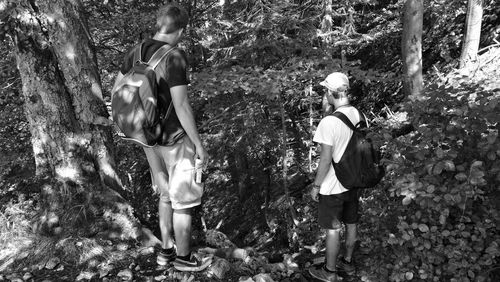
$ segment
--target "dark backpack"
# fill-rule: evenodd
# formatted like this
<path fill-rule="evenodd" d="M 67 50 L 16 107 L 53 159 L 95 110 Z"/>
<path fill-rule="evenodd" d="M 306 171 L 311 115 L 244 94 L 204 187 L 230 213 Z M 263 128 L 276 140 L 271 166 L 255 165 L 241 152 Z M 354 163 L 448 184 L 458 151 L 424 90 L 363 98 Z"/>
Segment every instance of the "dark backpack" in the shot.
<path fill-rule="evenodd" d="M 352 130 L 353 134 L 339 162 L 332 161 L 336 176 L 340 182 L 346 189 L 361 188 L 371 188 L 378 184 L 383 177 L 385 173 L 383 166 L 380 163 L 380 149 L 375 147 L 370 139 L 366 137 L 364 132 L 359 128 L 354 126 L 347 116 L 337 110 L 333 115 L 338 118 Z M 365 121 L 361 113 L 361 121 Z"/>
<path fill-rule="evenodd" d="M 113 120 L 122 132 L 125 140 L 131 141 L 142 146 L 153 146 L 157 144 L 157 140 L 162 134 L 160 112 L 158 106 L 158 87 L 157 78 L 160 74 L 156 73 L 155 69 L 165 56 L 173 49 L 168 45 L 164 45 L 157 50 L 152 56 L 148 62 L 143 62 L 141 58 L 142 44 L 135 48 L 133 66 L 113 88 L 112 93 L 111 107 Z M 172 103 L 170 103 L 168 110 L 164 118 L 168 117 L 172 109 Z"/>

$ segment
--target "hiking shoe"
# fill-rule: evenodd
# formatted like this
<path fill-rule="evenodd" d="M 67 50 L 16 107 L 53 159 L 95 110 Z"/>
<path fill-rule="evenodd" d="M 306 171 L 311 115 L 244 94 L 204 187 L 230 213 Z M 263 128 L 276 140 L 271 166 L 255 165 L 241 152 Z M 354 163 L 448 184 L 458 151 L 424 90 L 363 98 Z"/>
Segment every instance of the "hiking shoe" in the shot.
<path fill-rule="evenodd" d="M 319 267 L 311 266 L 308 270 L 309 274 L 314 278 L 321 281 L 331 282 L 335 282 L 339 281 L 337 275 L 336 271 L 331 271 L 326 269 L 326 265 L 324 263 L 323 265 Z"/>
<path fill-rule="evenodd" d="M 162 266 L 166 265 L 170 262 L 174 261 L 176 257 L 176 252 L 175 247 L 173 250 L 169 251 L 162 249 L 158 252 L 157 259 L 157 264 Z"/>
<path fill-rule="evenodd" d="M 201 271 L 208 267 L 212 262 L 212 257 L 205 257 L 200 259 L 195 256 L 192 253 L 189 261 L 177 257 L 173 263 L 174 268 L 180 271 L 187 272 L 194 272 Z"/>
<path fill-rule="evenodd" d="M 341 272 L 345 273 L 348 275 L 354 275 L 355 273 L 355 266 L 351 258 L 351 262 L 346 261 L 343 257 L 339 259 L 337 263 L 337 269 Z"/>

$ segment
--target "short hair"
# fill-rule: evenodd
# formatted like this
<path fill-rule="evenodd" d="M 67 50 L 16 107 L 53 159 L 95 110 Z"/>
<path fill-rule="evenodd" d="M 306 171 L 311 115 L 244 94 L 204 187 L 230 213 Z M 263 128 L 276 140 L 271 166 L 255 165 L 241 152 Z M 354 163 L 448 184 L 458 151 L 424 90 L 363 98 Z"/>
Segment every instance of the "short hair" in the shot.
<path fill-rule="evenodd" d="M 182 28 L 186 28 L 187 24 L 188 24 L 189 16 L 186 10 L 181 6 L 175 3 L 170 3 L 163 6 L 158 10 L 157 15 L 157 22 L 156 24 L 159 29 L 166 27 L 165 33 L 171 33 L 176 31 Z"/>
<path fill-rule="evenodd" d="M 332 94 L 332 95 L 335 99 L 339 99 L 344 96 L 347 97 L 347 92 L 348 88 L 347 87 L 343 87 L 340 89 L 335 90 L 327 89 L 328 92 Z"/>

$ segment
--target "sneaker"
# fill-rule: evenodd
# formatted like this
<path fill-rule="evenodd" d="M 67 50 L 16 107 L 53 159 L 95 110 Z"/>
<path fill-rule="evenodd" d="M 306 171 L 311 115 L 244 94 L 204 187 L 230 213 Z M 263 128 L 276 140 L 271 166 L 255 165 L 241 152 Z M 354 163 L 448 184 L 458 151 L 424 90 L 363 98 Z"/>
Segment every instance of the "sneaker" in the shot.
<path fill-rule="evenodd" d="M 201 259 L 198 258 L 194 255 L 192 253 L 189 261 L 181 259 L 182 258 L 177 257 L 173 263 L 174 268 L 178 270 L 178 271 L 189 272 L 194 272 L 201 271 L 208 267 L 212 262 L 212 257 L 205 257 Z"/>
<path fill-rule="evenodd" d="M 313 266 L 308 269 L 309 274 L 314 278 L 321 281 L 331 282 L 335 282 L 339 281 L 337 275 L 336 271 L 331 271 L 326 269 L 326 265 L 324 263 L 322 267 L 317 267 Z"/>
<path fill-rule="evenodd" d="M 343 257 L 339 259 L 337 263 L 337 269 L 341 272 L 345 273 L 348 275 L 354 275 L 355 273 L 355 266 L 352 260 L 349 262 L 344 259 Z"/>
<path fill-rule="evenodd" d="M 161 249 L 158 253 L 157 258 L 157 264 L 162 266 L 166 265 L 170 262 L 175 260 L 176 256 L 176 252 L 174 248 L 172 251 L 166 251 L 165 249 Z"/>

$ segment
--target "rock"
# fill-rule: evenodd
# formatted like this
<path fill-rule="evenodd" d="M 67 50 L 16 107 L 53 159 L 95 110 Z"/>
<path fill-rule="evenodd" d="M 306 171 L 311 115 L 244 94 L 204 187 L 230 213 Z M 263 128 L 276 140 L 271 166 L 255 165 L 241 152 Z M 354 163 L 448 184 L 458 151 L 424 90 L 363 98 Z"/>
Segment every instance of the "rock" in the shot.
<path fill-rule="evenodd" d="M 45 268 L 50 270 L 54 269 L 58 264 L 59 266 L 60 260 L 58 257 L 54 257 L 52 258 L 45 264 Z"/>
<path fill-rule="evenodd" d="M 33 276 L 30 272 L 26 272 L 23 276 L 23 280 L 26 281 L 33 277 Z"/>
<path fill-rule="evenodd" d="M 108 275 L 110 271 L 112 271 L 114 269 L 114 265 L 110 264 L 106 263 L 108 262 L 104 262 L 98 265 L 99 274 L 99 278 L 102 278 Z"/>
<path fill-rule="evenodd" d="M 218 248 L 236 248 L 237 246 L 232 242 L 230 240 L 225 234 L 217 230 L 209 229 L 211 230 L 207 230 L 206 235 L 206 240 L 208 245 L 214 246 Z"/>
<path fill-rule="evenodd" d="M 133 269 L 136 271 L 140 271 L 141 269 L 140 265 L 138 265 Z"/>
<path fill-rule="evenodd" d="M 90 280 L 96 276 L 96 273 L 88 271 L 83 271 L 76 277 L 76 281 L 86 280 Z"/>
<path fill-rule="evenodd" d="M 284 259 L 283 261 L 285 264 L 288 270 L 298 271 L 299 269 L 299 265 L 295 261 L 299 254 L 297 253 L 296 253 L 292 255 L 286 254 L 284 255 Z"/>
<path fill-rule="evenodd" d="M 255 282 L 252 278 L 248 277 L 240 277 L 238 281 L 239 282 Z"/>
<path fill-rule="evenodd" d="M 99 277 L 100 279 L 108 275 L 109 274 L 109 270 L 105 269 L 100 269 L 99 272 Z"/>
<path fill-rule="evenodd" d="M 60 266 L 55 270 L 59 272 L 64 270 L 64 265 L 60 264 L 62 265 L 58 265 Z"/>
<path fill-rule="evenodd" d="M 133 274 L 131 270 L 129 269 L 123 269 L 125 270 L 121 270 L 117 275 L 117 277 L 121 278 L 121 279 L 129 281 L 132 280 L 133 276 Z"/>
<path fill-rule="evenodd" d="M 267 272 L 279 272 L 286 271 L 286 268 L 285 264 L 280 262 L 281 263 L 276 263 L 265 265 L 264 268 L 266 271 Z"/>
<path fill-rule="evenodd" d="M 274 281 L 269 274 L 265 273 L 260 273 L 262 274 L 255 275 L 253 278 L 254 281 L 257 282 L 274 282 Z"/>
<path fill-rule="evenodd" d="M 100 262 L 96 259 L 92 259 L 88 261 L 88 266 L 86 267 L 90 268 L 88 269 L 96 267 L 99 263 Z"/>
<path fill-rule="evenodd" d="M 231 257 L 236 259 L 240 259 L 244 261 L 250 256 L 249 251 L 248 251 L 245 249 L 237 248 L 232 251 Z"/>
<path fill-rule="evenodd" d="M 162 281 L 168 277 L 164 275 L 158 275 L 160 276 L 155 276 L 154 279 L 156 281 Z"/>
<path fill-rule="evenodd" d="M 154 253 L 154 247 L 145 247 L 147 248 L 142 248 L 140 251 L 140 255 L 142 256 L 146 256 Z"/>
<path fill-rule="evenodd" d="M 122 243 L 121 243 L 116 246 L 117 250 L 121 251 L 125 251 L 129 249 L 129 248 L 128 244 Z"/>
<path fill-rule="evenodd" d="M 230 264 L 227 260 L 221 258 L 214 261 L 213 261 L 208 270 L 208 274 L 210 278 L 211 277 L 215 276 L 217 278 L 222 280 L 230 269 L 231 269 L 231 265 Z"/>

